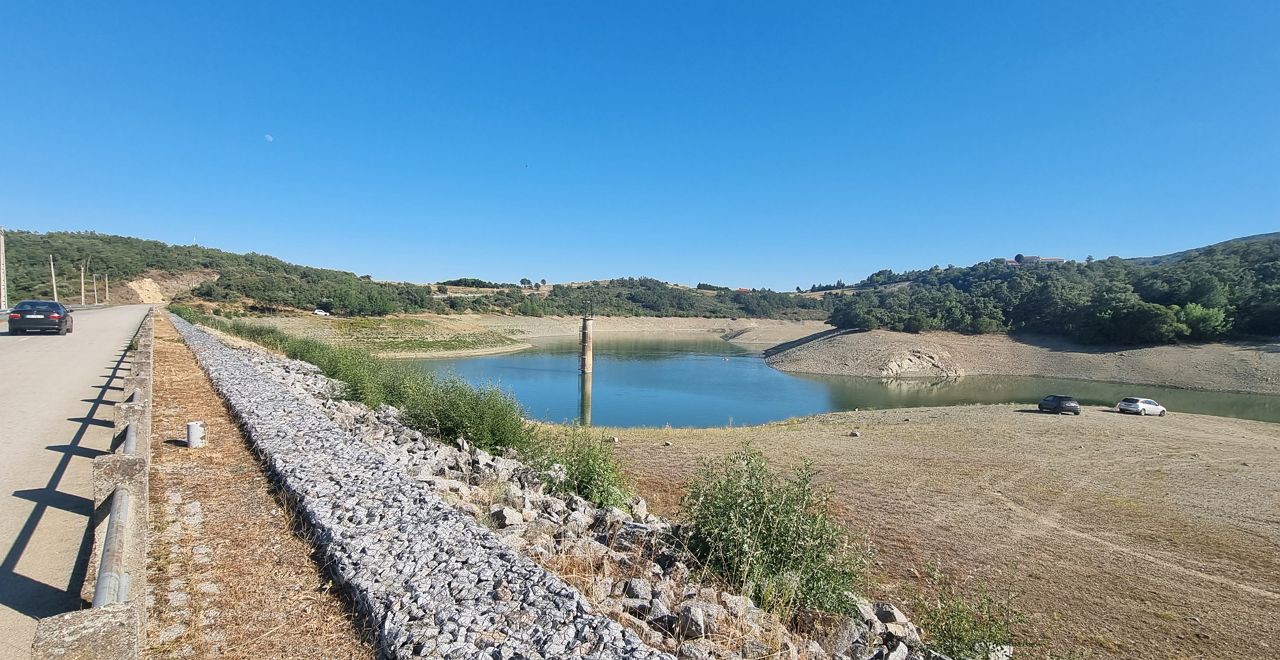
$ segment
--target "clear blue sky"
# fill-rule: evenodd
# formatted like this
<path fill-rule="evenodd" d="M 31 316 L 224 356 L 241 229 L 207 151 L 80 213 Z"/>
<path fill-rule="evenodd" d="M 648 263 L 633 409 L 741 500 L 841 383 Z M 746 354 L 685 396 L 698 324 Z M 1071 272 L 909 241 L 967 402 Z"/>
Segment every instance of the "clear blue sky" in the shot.
<path fill-rule="evenodd" d="M 38 230 L 85 229 L 276 255 L 291 261 L 419 282 L 462 276 L 559 281 L 628 275 L 783 289 L 841 278 L 854 281 L 877 269 L 968 263 L 1018 252 L 1069 257 L 1158 254 L 1280 228 L 1280 2 L 877 2 L 873 3 L 601 2 L 344 3 L 147 3 L 7 2 L 0 6 L 0 225 Z"/>

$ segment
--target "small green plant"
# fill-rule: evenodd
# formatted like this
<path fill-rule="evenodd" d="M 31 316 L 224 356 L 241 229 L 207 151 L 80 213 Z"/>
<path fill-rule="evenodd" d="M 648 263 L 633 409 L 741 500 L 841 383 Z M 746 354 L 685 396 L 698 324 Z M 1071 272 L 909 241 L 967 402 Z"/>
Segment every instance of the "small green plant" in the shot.
<path fill-rule="evenodd" d="M 828 496 L 813 486 L 814 471 L 808 463 L 798 468 L 790 480 L 772 473 L 762 453 L 747 443 L 740 450 L 720 460 L 704 461 L 689 487 L 689 492 L 682 504 L 683 514 L 695 528 L 688 546 L 710 569 L 765 608 L 785 614 L 800 608 L 839 613 L 853 611 L 852 596 L 863 583 L 866 559 L 849 541 L 842 527 L 828 516 Z"/>
<path fill-rule="evenodd" d="M 998 598 L 981 586 L 965 593 L 935 565 L 927 570 L 928 590 L 915 599 L 914 610 L 917 622 L 923 629 L 930 648 L 958 660 L 985 660 L 990 652 L 1002 646 L 1013 644 L 1012 627 L 1023 619 L 1007 598 Z"/>

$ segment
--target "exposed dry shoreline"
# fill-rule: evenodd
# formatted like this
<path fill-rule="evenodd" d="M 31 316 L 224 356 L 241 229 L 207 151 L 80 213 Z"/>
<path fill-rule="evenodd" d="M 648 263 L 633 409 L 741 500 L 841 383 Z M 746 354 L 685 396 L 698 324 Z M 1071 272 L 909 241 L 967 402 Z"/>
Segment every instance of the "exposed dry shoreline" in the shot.
<path fill-rule="evenodd" d="M 708 333 L 718 335 L 736 343 L 769 346 L 797 340 L 831 328 L 823 321 L 799 321 L 741 318 L 737 319 L 688 317 L 622 317 L 600 316 L 595 318 L 593 330 L 598 333 L 620 332 L 671 333 Z M 492 315 L 479 315 L 436 316 L 424 317 L 446 326 L 455 324 L 460 331 L 476 326 L 502 333 L 517 339 L 577 335 L 581 322 L 578 317 L 535 317 Z"/>
<path fill-rule="evenodd" d="M 770 365 L 782 371 L 872 377 L 929 377 L 975 375 L 1042 376 L 1146 384 L 1180 388 L 1272 394 L 1280 394 L 1280 342 L 1248 343 L 1244 342 L 1138 347 L 1115 347 L 1079 345 L 1058 338 L 1041 336 L 967 335 L 945 332 L 914 334 L 884 331 L 850 332 L 831 332 L 776 347 L 766 359 Z"/>
<path fill-rule="evenodd" d="M 982 405 L 835 413 L 751 427 L 695 429 L 602 429 L 619 438 L 618 452 L 630 477 L 655 510 L 671 514 L 700 459 L 722 455 L 750 440 L 780 469 L 811 459 L 819 471 L 818 486 L 831 488 L 839 516 L 855 535 L 867 534 L 875 547 L 885 594 L 902 601 L 923 584 L 923 569 L 935 562 L 958 580 L 971 575 L 987 586 L 1017 596 L 1016 604 L 1029 618 L 1018 630 L 1027 647 L 1019 648 L 1019 657 L 1065 657 L 1071 649 L 1085 649 L 1096 658 L 1271 657 L 1280 646 L 1280 546 L 1280 493 L 1280 424 L 1176 413 L 1163 418 L 1127 416 L 1089 407 L 1079 418 L 1039 414 L 1019 405 Z"/>

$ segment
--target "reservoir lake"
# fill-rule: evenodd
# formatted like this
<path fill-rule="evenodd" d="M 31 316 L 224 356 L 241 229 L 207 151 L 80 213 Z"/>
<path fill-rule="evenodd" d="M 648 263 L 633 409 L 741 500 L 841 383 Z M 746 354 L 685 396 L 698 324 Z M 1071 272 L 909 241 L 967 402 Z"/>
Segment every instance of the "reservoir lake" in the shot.
<path fill-rule="evenodd" d="M 1069 394 L 1079 399 L 1087 415 L 1131 395 L 1154 399 L 1174 413 L 1186 412 L 1280 422 L 1280 396 L 1200 391 L 1121 383 L 1017 376 L 970 376 L 952 380 L 866 378 L 787 373 L 768 367 L 757 348 L 744 347 L 713 336 L 597 333 L 594 340 L 594 373 L 585 379 L 579 374 L 577 337 L 565 337 L 531 340 L 534 346 L 521 352 L 453 359 L 414 360 L 424 370 L 455 374 L 476 385 L 496 385 L 513 394 L 531 418 L 552 422 L 572 422 L 586 417 L 592 425 L 626 427 L 648 426 L 699 427 L 760 424 L 795 417 L 845 410 L 975 404 L 1034 403 L 1049 394 Z"/>

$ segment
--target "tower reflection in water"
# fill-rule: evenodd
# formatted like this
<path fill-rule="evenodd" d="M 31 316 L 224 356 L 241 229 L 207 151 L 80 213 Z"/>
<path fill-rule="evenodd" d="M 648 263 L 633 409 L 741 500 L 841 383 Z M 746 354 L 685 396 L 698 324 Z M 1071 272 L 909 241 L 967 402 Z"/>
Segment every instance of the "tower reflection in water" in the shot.
<path fill-rule="evenodd" d="M 579 423 L 584 426 L 591 426 L 592 400 L 592 378 L 593 374 L 590 372 L 580 373 L 579 386 Z"/>

